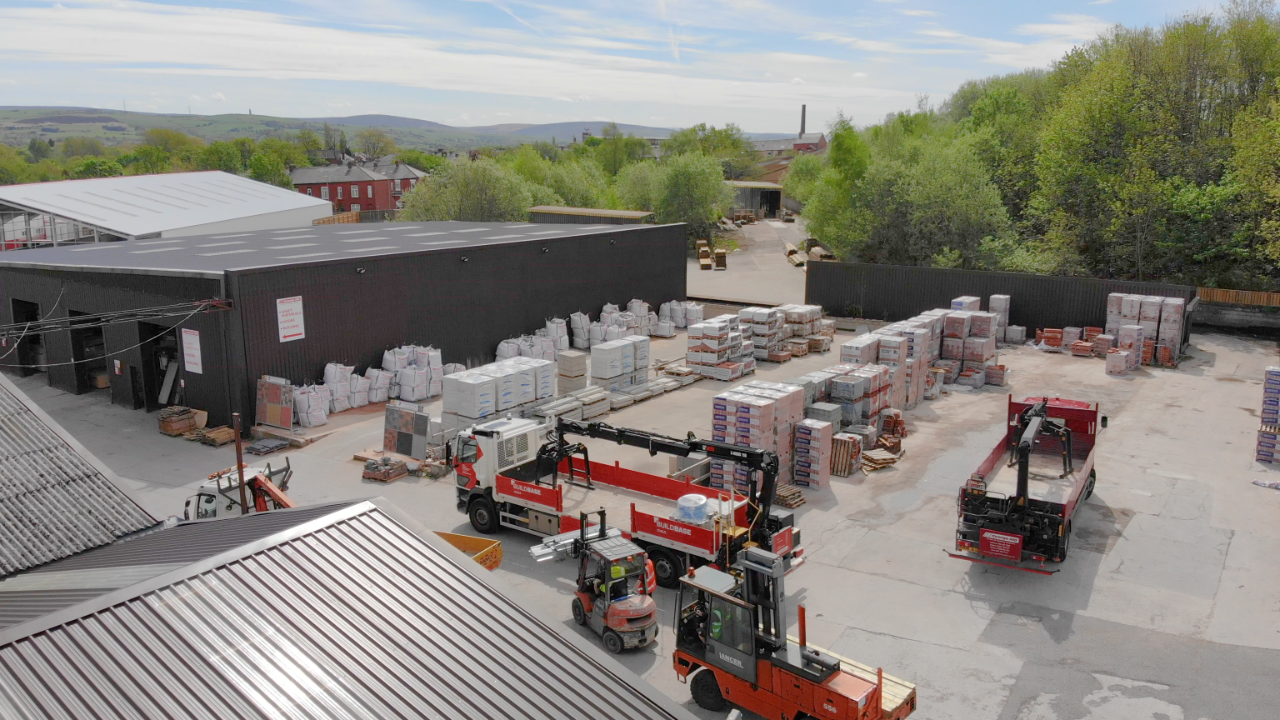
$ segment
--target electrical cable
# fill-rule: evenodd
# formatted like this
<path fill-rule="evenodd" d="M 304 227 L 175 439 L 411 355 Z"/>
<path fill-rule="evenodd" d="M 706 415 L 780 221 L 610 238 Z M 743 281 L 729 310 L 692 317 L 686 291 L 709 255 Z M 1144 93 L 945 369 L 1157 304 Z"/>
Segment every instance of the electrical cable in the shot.
<path fill-rule="evenodd" d="M 198 307 L 171 327 L 148 339 L 131 346 L 106 353 L 100 358 L 90 358 L 82 360 L 73 360 L 68 362 L 34 365 L 7 365 L 3 367 L 36 369 L 67 366 L 100 360 L 106 360 L 117 354 L 123 353 L 142 346 L 159 338 L 171 331 L 180 328 L 182 324 L 201 311 Z"/>
<path fill-rule="evenodd" d="M 65 283 L 60 287 L 60 292 L 53 305 L 45 316 L 34 322 L 42 322 L 48 319 L 58 307 L 65 291 Z M 32 323 L 28 322 L 25 326 L 23 332 L 14 343 L 13 347 L 3 355 L 0 355 L 0 360 L 6 358 L 17 349 L 22 339 L 24 339 Z"/>

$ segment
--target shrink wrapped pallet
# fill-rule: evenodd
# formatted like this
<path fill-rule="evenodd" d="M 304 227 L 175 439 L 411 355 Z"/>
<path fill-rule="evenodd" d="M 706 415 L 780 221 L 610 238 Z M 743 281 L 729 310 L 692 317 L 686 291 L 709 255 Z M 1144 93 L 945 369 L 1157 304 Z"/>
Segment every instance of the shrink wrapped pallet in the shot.
<path fill-rule="evenodd" d="M 591 348 L 591 375 L 596 378 L 613 378 L 624 374 L 623 359 L 623 345 L 629 346 L 629 343 L 623 343 L 615 340 L 599 344 Z"/>
<path fill-rule="evenodd" d="M 899 336 L 881 336 L 879 345 L 878 360 L 881 362 L 889 361 L 896 362 L 906 359 L 906 351 L 907 343 L 906 338 Z"/>
<path fill-rule="evenodd" d="M 1119 350 L 1112 350 L 1107 353 L 1106 358 L 1105 371 L 1107 375 L 1119 376 L 1123 376 L 1127 374 L 1130 363 L 1129 359 L 1131 354 L 1129 351 Z"/>
<path fill-rule="evenodd" d="M 1064 347 L 1070 347 L 1071 344 L 1081 340 L 1084 331 L 1079 327 L 1064 327 L 1062 330 L 1061 345 Z"/>
<path fill-rule="evenodd" d="M 1010 325 L 1005 328 L 1005 339 L 1006 343 L 1020 345 L 1026 342 L 1026 329 L 1022 326 Z"/>
<path fill-rule="evenodd" d="M 1125 294 L 1121 300 L 1121 317 L 1126 320 L 1135 321 L 1127 324 L 1135 324 L 1140 318 L 1140 313 L 1143 296 L 1130 294 Z"/>
<path fill-rule="evenodd" d="M 953 359 L 958 360 L 964 358 L 964 350 L 966 339 L 946 337 L 942 341 L 940 357 L 944 359 Z"/>
<path fill-rule="evenodd" d="M 834 427 L 839 427 L 843 420 L 843 411 L 840 405 L 834 403 L 822 402 L 816 402 L 805 408 L 805 414 L 806 418 L 831 423 Z"/>
<path fill-rule="evenodd" d="M 494 378 L 477 372 L 464 371 L 446 375 L 443 382 L 444 386 L 443 411 L 470 418 L 486 418 L 496 411 L 495 397 L 496 383 Z"/>
<path fill-rule="evenodd" d="M 833 428 L 832 423 L 808 419 L 797 422 L 795 429 L 794 461 L 794 484 L 806 487 L 823 487 L 829 482 Z"/>
<path fill-rule="evenodd" d="M 1100 334 L 1093 338 L 1094 350 L 1095 356 L 1104 357 L 1109 351 L 1115 347 L 1115 339 L 1112 335 L 1106 334 Z"/>
<path fill-rule="evenodd" d="M 994 294 L 989 297 L 988 307 L 988 311 L 997 315 L 999 319 L 999 327 L 1007 327 L 1009 323 L 1009 317 L 1011 306 L 1011 296 L 1002 294 Z"/>
<path fill-rule="evenodd" d="M 650 366 L 650 338 L 643 336 L 628 336 L 622 339 L 632 345 L 633 365 L 635 370 L 646 369 Z"/>
<path fill-rule="evenodd" d="M 936 360 L 932 364 L 932 368 L 940 370 L 944 373 L 943 379 L 945 384 L 953 384 L 957 380 L 962 367 L 962 361 L 951 359 Z"/>
<path fill-rule="evenodd" d="M 959 311 L 979 311 L 981 308 L 981 298 L 972 296 L 963 296 L 955 298 L 951 302 L 951 309 Z"/>
<path fill-rule="evenodd" d="M 996 314 L 988 312 L 972 312 L 971 317 L 971 322 L 970 335 L 974 337 L 994 337 L 999 323 L 999 318 Z"/>
<path fill-rule="evenodd" d="M 840 346 L 840 361 L 846 363 L 871 364 L 878 360 L 879 344 L 879 337 L 871 334 L 865 334 L 847 341 Z"/>
<path fill-rule="evenodd" d="M 953 311 L 944 318 L 944 337 L 965 338 L 969 337 L 971 331 L 972 313 L 968 311 Z"/>
<path fill-rule="evenodd" d="M 1173 349 L 1176 355 L 1181 346 L 1185 309 L 1185 301 L 1180 298 L 1164 298 L 1162 304 L 1160 323 L 1158 331 L 1158 345 Z"/>
<path fill-rule="evenodd" d="M 991 360 L 995 356 L 996 348 L 996 344 L 994 338 L 983 338 L 971 337 L 964 340 L 964 349 L 963 360 L 968 361 L 983 362 Z"/>

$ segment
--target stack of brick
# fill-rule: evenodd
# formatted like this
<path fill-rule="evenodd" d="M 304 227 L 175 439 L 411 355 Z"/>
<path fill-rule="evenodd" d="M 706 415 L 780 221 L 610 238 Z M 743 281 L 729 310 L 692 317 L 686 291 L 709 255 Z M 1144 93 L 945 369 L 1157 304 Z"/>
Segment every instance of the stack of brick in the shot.
<path fill-rule="evenodd" d="M 1096 356 L 1101 357 L 1105 357 L 1110 350 L 1114 348 L 1115 344 L 1115 339 L 1112 335 L 1104 334 L 1100 334 L 1093 338 L 1094 351 Z"/>
<path fill-rule="evenodd" d="M 1011 300 L 1010 296 L 1001 294 L 994 294 L 989 297 L 988 306 L 988 311 L 998 316 L 998 328 L 996 337 L 999 342 L 1007 342 L 1007 329 L 1009 325 L 1009 316 L 1011 305 Z"/>
<path fill-rule="evenodd" d="M 973 312 L 971 318 L 971 327 L 970 336 L 987 338 L 988 337 L 995 338 L 999 327 L 999 316 L 993 313 L 987 312 Z"/>
<path fill-rule="evenodd" d="M 994 337 L 972 337 L 964 339 L 963 359 L 964 363 L 963 370 L 975 369 L 984 372 L 986 367 L 994 363 L 996 344 Z"/>
<path fill-rule="evenodd" d="M 752 343 L 753 357 L 758 360 L 768 360 L 771 353 L 779 352 L 784 338 L 785 318 L 783 313 L 776 308 L 753 308 L 748 327 L 743 329 L 744 337 L 749 330 Z M 739 316 L 742 321 L 740 325 L 748 323 L 742 316 L 741 311 Z"/>
<path fill-rule="evenodd" d="M 981 310 L 981 298 L 972 296 L 962 296 L 953 299 L 951 302 L 951 310 L 956 311 L 964 311 L 975 312 Z"/>
<path fill-rule="evenodd" d="M 1132 352 L 1118 349 L 1112 349 L 1106 353 L 1106 360 L 1105 371 L 1107 375 L 1120 376 L 1126 375 L 1130 366 L 1130 359 Z"/>
<path fill-rule="evenodd" d="M 794 428 L 804 417 L 804 391 L 799 386 L 753 380 L 714 397 L 712 409 L 712 440 L 750 446 L 778 453 L 780 462 L 779 483 L 792 482 L 792 462 L 794 454 Z M 750 469 L 729 461 L 712 460 L 710 484 L 718 488 L 733 488 L 740 491 L 750 490 Z"/>
<path fill-rule="evenodd" d="M 1064 329 L 1046 328 L 1037 332 L 1037 344 L 1041 344 L 1046 348 L 1052 351 L 1061 351 L 1064 343 Z"/>
<path fill-rule="evenodd" d="M 1074 343 L 1082 340 L 1083 332 L 1081 327 L 1062 327 L 1062 347 L 1068 348 Z"/>
<path fill-rule="evenodd" d="M 1127 369 L 1131 370 L 1139 367 L 1144 344 L 1143 328 L 1138 325 L 1121 325 L 1118 331 L 1116 349 L 1128 353 L 1126 357 L 1127 363 Z"/>
<path fill-rule="evenodd" d="M 969 337 L 971 333 L 972 312 L 960 310 L 961 311 L 951 311 L 948 315 L 944 317 L 944 337 L 951 338 L 958 338 L 963 339 Z"/>
<path fill-rule="evenodd" d="M 797 423 L 795 433 L 794 458 L 795 467 L 794 476 L 794 484 L 805 487 L 822 487 L 829 483 L 833 434 L 833 427 L 832 423 L 809 419 L 805 419 Z"/>
<path fill-rule="evenodd" d="M 822 310 L 821 306 L 785 304 L 775 308 L 783 313 L 786 325 L 786 337 L 804 338 L 815 334 L 821 328 L 820 323 L 822 319 Z"/>
<path fill-rule="evenodd" d="M 1268 366 L 1264 374 L 1263 393 L 1261 413 L 1261 426 L 1257 434 L 1256 459 L 1260 462 L 1273 463 L 1280 462 L 1280 367 Z"/>
<path fill-rule="evenodd" d="M 1118 336 L 1120 327 L 1124 325 L 1136 325 L 1140 318 L 1142 296 L 1119 293 L 1112 293 L 1108 295 L 1105 333 L 1114 337 Z"/>
<path fill-rule="evenodd" d="M 865 365 L 877 362 L 879 350 L 880 336 L 873 334 L 865 334 L 847 341 L 840 346 L 840 362 Z"/>
<path fill-rule="evenodd" d="M 1094 343 L 1082 340 L 1078 340 L 1071 343 L 1069 347 L 1071 355 L 1075 357 L 1092 357 L 1094 354 Z"/>
<path fill-rule="evenodd" d="M 1160 364 L 1167 367 L 1176 367 L 1180 356 L 1185 310 L 1185 301 L 1180 298 L 1163 298 L 1157 345 Z"/>

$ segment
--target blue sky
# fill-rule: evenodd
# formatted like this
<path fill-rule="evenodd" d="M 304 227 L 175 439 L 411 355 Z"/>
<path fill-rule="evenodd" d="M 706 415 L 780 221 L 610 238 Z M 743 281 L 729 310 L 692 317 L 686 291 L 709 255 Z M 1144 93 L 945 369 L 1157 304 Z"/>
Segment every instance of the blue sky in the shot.
<path fill-rule="evenodd" d="M 0 3 L 0 105 L 68 105 L 164 112 L 247 112 L 294 117 L 387 113 L 458 125 L 607 120 L 663 127 L 734 122 L 750 132 L 796 131 L 800 104 L 809 104 L 809 128 L 824 126 L 840 109 L 862 125 L 916 105 L 920 94 L 941 103 L 962 81 L 1044 65 L 1114 24 L 1155 26 L 1189 11 L 1214 9 L 1218 0 L 969 0 L 457 0 L 411 1 L 268 0 L 159 3 L 116 0 Z"/>

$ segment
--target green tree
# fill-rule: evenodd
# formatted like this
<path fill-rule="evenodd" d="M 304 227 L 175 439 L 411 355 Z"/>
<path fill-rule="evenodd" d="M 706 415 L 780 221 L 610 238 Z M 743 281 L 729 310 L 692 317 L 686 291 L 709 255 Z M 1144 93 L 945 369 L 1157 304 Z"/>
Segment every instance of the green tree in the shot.
<path fill-rule="evenodd" d="M 356 134 L 356 145 L 357 149 L 371 159 L 381 158 L 396 151 L 396 145 L 393 139 L 384 131 L 378 128 L 369 127 L 361 130 Z"/>
<path fill-rule="evenodd" d="M 848 183 L 855 183 L 863 177 L 871 163 L 871 152 L 869 147 L 855 128 L 845 120 L 841 119 L 834 130 L 829 145 L 827 163 L 833 169 Z"/>
<path fill-rule="evenodd" d="M 52 145 L 36 138 L 32 138 L 28 144 L 28 153 L 32 163 L 38 162 L 52 155 Z"/>
<path fill-rule="evenodd" d="M 310 160 L 304 149 L 297 143 L 278 138 L 267 138 L 260 141 L 255 152 L 272 156 L 280 160 L 284 166 L 304 167 L 310 165 Z"/>
<path fill-rule="evenodd" d="M 723 165 L 715 158 L 699 153 L 688 153 L 675 156 L 666 160 L 656 208 L 658 220 L 665 223 L 683 222 L 687 224 L 691 238 L 708 238 L 717 220 L 725 214 L 732 205 L 735 192 L 724 182 Z"/>
<path fill-rule="evenodd" d="M 249 159 L 248 176 L 253 179 L 269 184 L 292 190 L 293 186 L 289 173 L 285 164 L 277 155 L 267 152 L 257 152 Z"/>
<path fill-rule="evenodd" d="M 81 157 L 102 157 L 106 155 L 106 148 L 102 142 L 95 138 L 70 137 L 62 141 L 62 156 L 67 159 Z"/>
<path fill-rule="evenodd" d="M 785 193 L 790 197 L 802 203 L 806 202 L 810 196 L 825 167 L 824 158 L 813 154 L 806 154 L 798 156 L 791 160 L 786 173 L 782 181 Z"/>
<path fill-rule="evenodd" d="M 0 185 L 9 185 L 30 182 L 30 166 L 20 153 L 7 145 L 0 144 Z"/>
<path fill-rule="evenodd" d="M 168 153 L 175 155 L 195 150 L 206 145 L 202 139 L 175 130 L 164 128 L 153 128 L 146 131 L 144 135 L 144 140 L 146 144 L 158 147 Z"/>
<path fill-rule="evenodd" d="M 482 157 L 472 162 L 451 163 L 416 185 L 405 197 L 400 219 L 407 221 L 451 220 L 485 222 L 516 221 L 526 220 L 533 200 L 529 183 L 511 169 L 489 158 Z"/>
<path fill-rule="evenodd" d="M 304 128 L 297 131 L 292 139 L 295 144 L 308 154 L 318 152 L 324 148 L 323 139 L 312 130 Z"/>
<path fill-rule="evenodd" d="M 89 157 L 78 162 L 71 170 L 71 177 L 75 179 L 97 178 L 119 176 L 124 174 L 123 168 L 117 162 L 95 157 Z"/>
<path fill-rule="evenodd" d="M 614 181 L 618 200 L 623 209 L 656 211 L 660 203 L 667 165 L 651 162 L 629 164 L 620 170 Z"/>
<path fill-rule="evenodd" d="M 197 160 L 197 168 L 201 170 L 219 170 L 234 174 L 239 174 L 245 171 L 245 161 L 239 147 L 231 142 L 215 141 L 202 150 Z"/>
<path fill-rule="evenodd" d="M 627 164 L 638 161 L 650 156 L 649 143 L 632 135 L 624 135 L 615 123 L 610 122 L 604 126 L 602 133 L 602 142 L 596 150 L 596 156 L 600 164 L 609 175 L 615 175 Z"/>
<path fill-rule="evenodd" d="M 679 155 L 698 153 L 715 158 L 721 162 L 723 175 L 730 180 L 743 178 L 756 159 L 756 154 L 752 143 L 737 125 L 730 123 L 719 129 L 704 123 L 674 132 L 662 143 L 663 155 Z"/>
<path fill-rule="evenodd" d="M 132 161 L 127 165 L 131 174 L 155 174 L 167 172 L 172 164 L 172 160 L 168 152 L 158 146 L 150 145 L 144 145 L 137 148 L 132 154 Z"/>
<path fill-rule="evenodd" d="M 448 161 L 438 155 L 430 154 L 417 150 L 402 150 L 397 150 L 396 159 L 401 162 L 428 174 L 434 173 L 443 167 Z"/>

